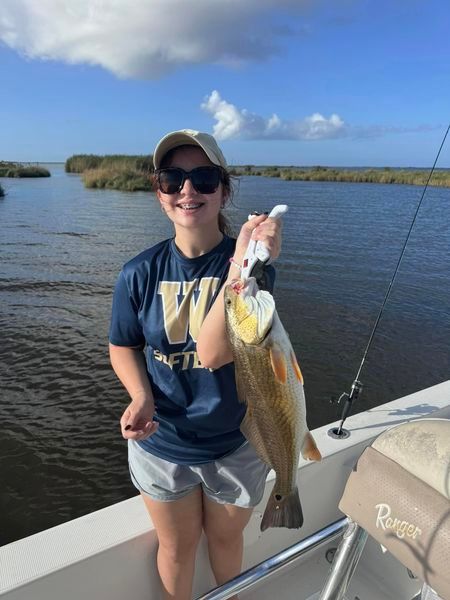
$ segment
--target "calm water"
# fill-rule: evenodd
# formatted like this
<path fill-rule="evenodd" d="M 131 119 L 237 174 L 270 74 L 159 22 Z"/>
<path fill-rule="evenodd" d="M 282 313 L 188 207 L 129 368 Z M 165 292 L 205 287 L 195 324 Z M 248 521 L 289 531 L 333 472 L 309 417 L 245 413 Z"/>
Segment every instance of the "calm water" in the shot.
<path fill-rule="evenodd" d="M 125 442 L 119 434 L 118 420 L 128 399 L 109 367 L 107 352 L 107 334 L 113 284 L 122 264 L 143 249 L 172 234 L 170 226 L 149 194 L 85 190 L 78 176 L 64 174 L 62 167 L 51 165 L 51 179 L 1 181 L 8 195 L 0 201 L 0 383 L 1 387 L 0 482 L 0 545 L 136 495 L 128 479 Z M 277 264 L 276 299 L 280 316 L 290 334 L 305 376 L 310 427 L 318 426 L 336 418 L 338 413 L 330 398 L 350 389 L 422 191 L 408 186 L 290 182 L 260 178 L 243 178 L 230 216 L 235 223 L 241 223 L 251 209 L 268 210 L 277 203 L 287 203 L 290 211 L 284 220 L 283 252 Z M 398 276 L 361 377 L 365 387 L 355 411 L 360 411 L 448 379 L 450 367 L 450 255 L 450 190 L 429 188 Z"/>

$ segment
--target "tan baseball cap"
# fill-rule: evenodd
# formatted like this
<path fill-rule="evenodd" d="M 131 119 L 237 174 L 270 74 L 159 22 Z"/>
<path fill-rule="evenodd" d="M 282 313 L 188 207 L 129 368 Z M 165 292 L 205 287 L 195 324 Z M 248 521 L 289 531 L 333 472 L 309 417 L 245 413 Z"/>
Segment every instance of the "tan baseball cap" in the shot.
<path fill-rule="evenodd" d="M 169 133 L 162 138 L 157 144 L 153 154 L 153 160 L 155 169 L 160 168 L 161 161 L 168 151 L 182 145 L 195 145 L 201 147 L 212 163 L 223 168 L 227 168 L 226 160 L 214 137 L 209 134 L 189 129 L 184 129 Z"/>

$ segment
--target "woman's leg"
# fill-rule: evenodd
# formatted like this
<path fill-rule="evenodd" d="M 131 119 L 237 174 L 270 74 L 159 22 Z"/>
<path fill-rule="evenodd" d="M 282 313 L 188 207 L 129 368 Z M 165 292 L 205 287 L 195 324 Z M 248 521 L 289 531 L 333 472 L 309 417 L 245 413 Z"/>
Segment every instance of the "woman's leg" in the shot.
<path fill-rule="evenodd" d="M 178 500 L 163 502 L 153 500 L 142 494 L 145 503 L 157 532 L 159 543 L 157 558 L 158 569 L 162 584 L 164 599 L 191 600 L 193 576 L 194 572 L 196 551 L 202 530 L 202 494 L 201 487 L 197 486 L 194 491 Z"/>
<path fill-rule="evenodd" d="M 221 504 L 211 500 L 203 494 L 203 528 L 207 538 L 210 563 L 218 585 L 222 584 L 240 574 L 242 566 L 243 548 L 243 531 L 251 516 L 253 508 L 244 508 L 228 504 Z"/>

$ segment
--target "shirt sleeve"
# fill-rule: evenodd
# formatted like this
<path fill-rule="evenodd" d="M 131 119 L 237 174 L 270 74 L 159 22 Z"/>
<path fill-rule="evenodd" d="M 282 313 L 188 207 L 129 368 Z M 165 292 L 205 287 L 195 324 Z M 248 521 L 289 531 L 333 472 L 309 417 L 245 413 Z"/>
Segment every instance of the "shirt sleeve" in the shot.
<path fill-rule="evenodd" d="M 123 270 L 119 276 L 116 283 L 113 296 L 111 320 L 109 335 L 109 340 L 113 345 L 130 347 L 141 346 L 145 345 L 145 339 L 138 315 L 138 301 L 130 291 Z"/>

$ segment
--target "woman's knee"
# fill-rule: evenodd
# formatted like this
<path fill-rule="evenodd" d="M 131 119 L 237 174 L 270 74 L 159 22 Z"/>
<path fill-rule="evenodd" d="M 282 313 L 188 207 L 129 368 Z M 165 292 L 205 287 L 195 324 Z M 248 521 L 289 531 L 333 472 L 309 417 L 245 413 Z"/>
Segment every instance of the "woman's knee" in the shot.
<path fill-rule="evenodd" d="M 239 545 L 243 539 L 243 531 L 246 524 L 246 520 L 229 518 L 228 515 L 223 515 L 225 518 L 216 520 L 210 518 L 205 520 L 203 524 L 203 529 L 209 544 L 228 546 Z"/>
<path fill-rule="evenodd" d="M 221 547 L 230 548 L 239 548 L 243 542 L 243 534 L 242 530 L 238 531 L 226 531 L 219 529 L 214 528 L 205 529 L 205 534 L 209 546 Z"/>

